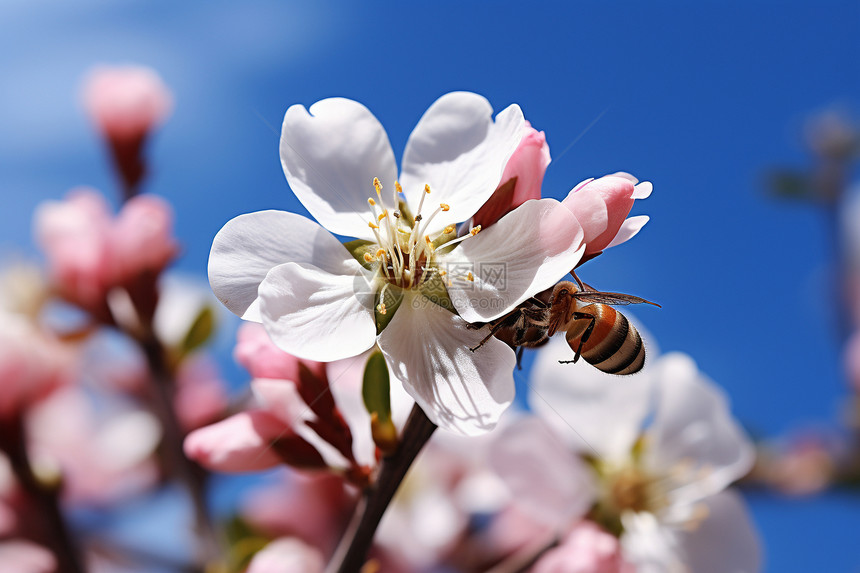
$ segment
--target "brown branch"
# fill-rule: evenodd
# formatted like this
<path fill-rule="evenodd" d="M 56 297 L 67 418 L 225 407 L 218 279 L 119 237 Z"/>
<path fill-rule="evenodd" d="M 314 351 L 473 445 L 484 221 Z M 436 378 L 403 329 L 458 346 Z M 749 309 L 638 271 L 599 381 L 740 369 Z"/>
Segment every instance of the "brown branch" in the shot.
<path fill-rule="evenodd" d="M 42 483 L 33 472 L 26 446 L 26 439 L 23 419 L 16 415 L 13 419 L 3 420 L 0 426 L 2 433 L 2 448 L 8 456 L 13 471 L 19 484 L 32 508 L 32 516 L 40 521 L 39 533 L 43 535 L 39 540 L 57 557 L 57 573 L 85 573 L 80 552 L 66 522 L 60 506 L 60 495 L 59 486 Z"/>
<path fill-rule="evenodd" d="M 356 510 L 353 520 L 343 538 L 329 566 L 328 572 L 347 573 L 358 573 L 364 564 L 376 530 L 384 513 L 411 465 L 437 427 L 426 415 L 419 406 L 415 405 L 404 428 L 399 446 L 393 454 L 383 458 L 376 482 L 366 490 L 363 498 Z"/>

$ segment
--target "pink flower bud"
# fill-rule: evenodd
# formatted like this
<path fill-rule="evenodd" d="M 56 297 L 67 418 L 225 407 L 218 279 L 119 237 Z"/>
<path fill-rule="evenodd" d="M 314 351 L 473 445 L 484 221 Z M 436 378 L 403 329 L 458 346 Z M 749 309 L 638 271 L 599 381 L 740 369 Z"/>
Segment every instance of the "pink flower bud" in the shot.
<path fill-rule="evenodd" d="M 110 258 L 108 237 L 112 223 L 107 203 L 99 193 L 89 188 L 76 188 L 71 191 L 64 201 L 46 201 L 37 207 L 34 218 L 35 235 L 48 260 L 49 270 L 52 281 L 66 298 L 88 309 L 103 302 L 110 280 Z"/>
<path fill-rule="evenodd" d="M 83 93 L 83 103 L 92 120 L 108 141 L 115 166 L 121 178 L 127 198 L 136 196 L 139 185 L 147 171 L 143 150 L 149 132 L 166 119 L 172 107 L 172 96 L 159 76 L 150 68 L 135 66 L 119 67 L 100 67 L 92 71 L 86 80 Z"/>
<path fill-rule="evenodd" d="M 562 203 L 577 217 L 585 233 L 586 250 L 585 255 L 594 255 L 605 249 L 624 242 L 634 236 L 648 220 L 648 216 L 642 216 L 627 218 L 635 200 L 647 198 L 651 191 L 651 184 L 647 182 L 636 184 L 636 180 L 627 174 L 620 173 L 584 181 L 573 189 Z"/>
<path fill-rule="evenodd" d="M 595 523 L 584 521 L 575 526 L 558 547 L 545 553 L 532 569 L 533 573 L 623 573 L 629 571 L 633 569 L 623 561 L 619 542 L 617 538 L 602 530 Z"/>
<path fill-rule="evenodd" d="M 172 209 L 166 201 L 158 197 L 150 195 L 139 195 L 127 201 L 114 221 L 111 229 L 110 240 L 111 267 L 114 282 L 121 284 L 147 271 L 157 274 L 171 262 L 177 253 L 177 245 L 172 233 Z"/>
<path fill-rule="evenodd" d="M 255 410 L 234 415 L 222 421 L 191 432 L 185 439 L 184 448 L 186 455 L 206 468 L 223 472 L 240 472 L 264 470 L 280 465 L 282 461 L 271 446 L 270 442 L 277 438 L 284 429 L 284 425 L 278 418 L 264 411 Z"/>
<path fill-rule="evenodd" d="M 327 466 L 318 451 L 275 415 L 265 410 L 253 410 L 237 414 L 215 424 L 190 432 L 183 445 L 186 455 L 209 469 L 225 472 L 246 472 L 267 469 L 286 463 L 298 468 L 319 469 Z"/>
<path fill-rule="evenodd" d="M 480 225 L 485 228 L 494 223 L 506 214 L 529 199 L 540 199 L 543 177 L 551 159 L 544 132 L 538 132 L 527 123 L 524 137 L 506 165 L 499 186 L 490 198 L 473 217 L 472 225 Z"/>
<path fill-rule="evenodd" d="M 295 538 L 280 538 L 270 543 L 262 550 L 255 555 L 247 569 L 247 573 L 323 573 L 325 565 L 321 552 Z"/>
<path fill-rule="evenodd" d="M 104 311 L 108 292 L 118 285 L 129 289 L 142 276 L 149 285 L 174 257 L 178 248 L 172 234 L 172 217 L 170 207 L 164 200 L 154 196 L 138 196 L 126 202 L 117 217 L 113 217 L 104 198 L 97 191 L 87 188 L 71 190 L 66 200 L 45 202 L 38 207 L 35 214 L 36 239 L 46 254 L 51 280 L 62 296 L 98 316 Z"/>
<path fill-rule="evenodd" d="M 83 92 L 83 102 L 86 110 L 100 130 L 110 139 L 132 139 L 143 136 L 166 119 L 172 109 L 173 103 L 171 93 L 156 72 L 150 68 L 141 66 L 101 66 L 92 70 L 86 79 Z"/>
<path fill-rule="evenodd" d="M 300 363 L 307 367 L 312 373 L 324 379 L 326 375 L 325 364 L 311 361 L 302 360 L 285 352 L 276 346 L 271 340 L 261 324 L 245 322 L 240 327 L 237 334 L 237 344 L 234 350 L 234 358 L 255 378 L 267 378 L 299 382 L 301 377 L 299 370 Z"/>

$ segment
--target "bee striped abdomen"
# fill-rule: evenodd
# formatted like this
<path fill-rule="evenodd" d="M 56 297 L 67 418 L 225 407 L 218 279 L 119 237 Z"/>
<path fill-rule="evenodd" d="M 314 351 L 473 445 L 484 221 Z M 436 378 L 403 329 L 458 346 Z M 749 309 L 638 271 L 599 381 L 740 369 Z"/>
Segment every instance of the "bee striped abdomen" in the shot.
<path fill-rule="evenodd" d="M 616 311 L 610 306 L 602 304 L 590 304 L 580 310 L 595 317 L 595 324 L 590 335 L 582 347 L 582 358 L 600 370 L 609 373 L 623 375 L 638 372 L 644 366 L 645 352 L 641 337 L 635 328 L 622 313 Z M 579 348 L 580 341 L 586 330 L 590 321 L 586 318 L 575 321 L 567 331 L 567 340 L 571 348 L 575 351 Z"/>

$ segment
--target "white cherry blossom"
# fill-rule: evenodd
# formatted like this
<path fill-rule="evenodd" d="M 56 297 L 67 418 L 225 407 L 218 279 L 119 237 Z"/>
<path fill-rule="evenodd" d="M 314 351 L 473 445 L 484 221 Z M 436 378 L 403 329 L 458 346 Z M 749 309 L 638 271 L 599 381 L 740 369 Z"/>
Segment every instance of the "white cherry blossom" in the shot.
<path fill-rule="evenodd" d="M 620 537 L 624 560 L 634 565 L 636 573 L 754 573 L 760 570 L 760 553 L 758 539 L 740 496 L 726 487 L 749 471 L 754 461 L 754 447 L 730 413 L 724 394 L 700 373 L 691 358 L 677 352 L 654 358 L 639 375 L 621 377 L 605 374 L 586 364 L 559 364 L 558 359 L 566 359 L 567 345 L 554 341 L 540 351 L 532 376 L 532 404 L 540 416 L 527 418 L 507 429 L 497 442 L 495 464 L 519 504 L 542 522 L 562 530 L 586 515 Z"/>
<path fill-rule="evenodd" d="M 436 424 L 462 433 L 475 434 L 490 430 L 513 399 L 514 352 L 505 344 L 493 338 L 472 353 L 484 334 L 467 328 L 467 322 L 483 322 L 502 316 L 529 297 L 555 283 L 578 263 L 584 250 L 582 229 L 573 214 L 556 200 L 529 201 L 482 232 L 480 227 L 458 230 L 457 224 L 469 220 L 497 188 L 506 164 L 525 132 L 522 111 L 514 104 L 493 117 L 489 102 L 477 94 L 457 92 L 443 96 L 424 114 L 407 142 L 399 179 L 393 151 L 382 125 L 362 104 L 342 98 L 325 99 L 308 108 L 294 105 L 285 114 L 280 147 L 282 166 L 291 188 L 317 222 L 292 213 L 271 210 L 242 215 L 228 222 L 214 240 L 209 263 L 210 282 L 216 295 L 231 311 L 248 320 L 262 322 L 273 341 L 286 352 L 309 360 L 330 361 L 353 357 L 378 344 L 393 374 Z M 357 238 L 345 246 L 334 234 Z"/>

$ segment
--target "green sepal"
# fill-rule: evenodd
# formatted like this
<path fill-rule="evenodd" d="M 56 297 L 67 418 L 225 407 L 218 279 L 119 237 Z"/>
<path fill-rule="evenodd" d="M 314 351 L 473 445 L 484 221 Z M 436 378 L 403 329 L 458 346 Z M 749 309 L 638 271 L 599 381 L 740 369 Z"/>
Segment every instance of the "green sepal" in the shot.
<path fill-rule="evenodd" d="M 398 206 L 397 210 L 400 212 L 402 221 L 406 223 L 407 226 L 411 228 L 415 226 L 414 217 L 405 201 L 399 198 L 398 202 Z"/>
<path fill-rule="evenodd" d="M 344 246 L 357 261 L 365 268 L 369 270 L 373 270 L 373 262 L 369 262 L 365 260 L 364 255 L 369 254 L 375 258 L 375 253 L 378 248 L 377 244 L 374 241 L 357 239 L 343 244 Z"/>
<path fill-rule="evenodd" d="M 404 294 L 402 289 L 393 285 L 389 285 L 384 291 L 384 300 L 381 295 L 382 289 L 375 294 L 374 301 L 374 311 L 377 334 L 380 334 L 390 322 L 403 300 Z M 386 311 L 384 315 L 379 309 L 381 302 L 385 302 Z"/>
<path fill-rule="evenodd" d="M 388 370 L 384 357 L 381 352 L 375 351 L 369 358 L 366 364 L 363 377 L 362 394 L 364 404 L 371 418 L 371 430 L 373 439 L 376 445 L 386 454 L 394 451 L 398 443 L 397 432 L 391 417 L 390 390 L 390 382 Z"/>
<path fill-rule="evenodd" d="M 432 277 L 425 280 L 420 289 L 421 294 L 432 302 L 445 309 L 456 314 L 454 306 L 449 296 L 445 281 L 445 277 L 440 276 L 438 272 L 434 272 Z"/>

